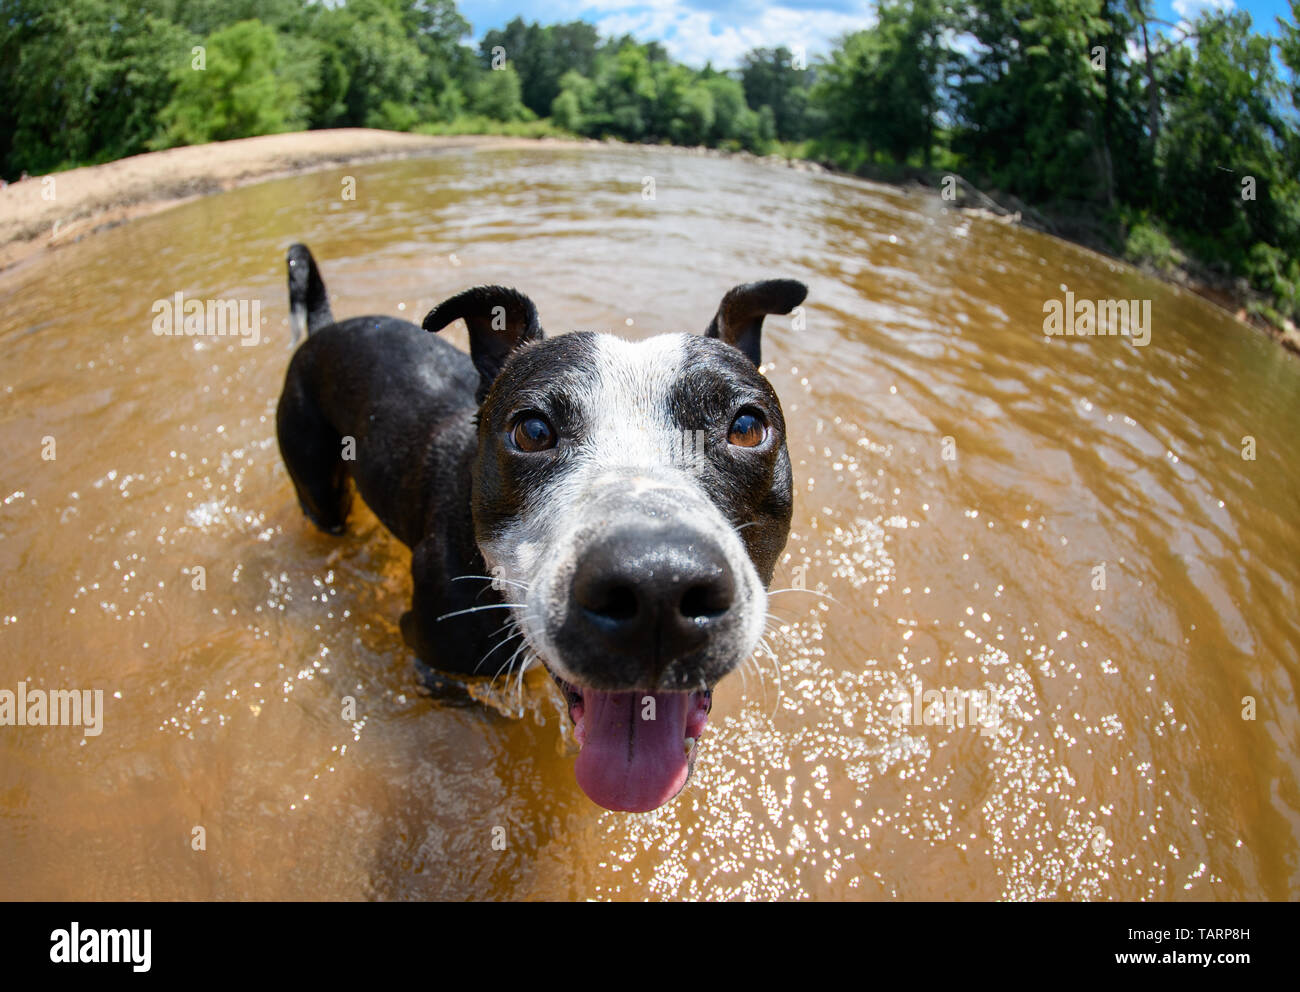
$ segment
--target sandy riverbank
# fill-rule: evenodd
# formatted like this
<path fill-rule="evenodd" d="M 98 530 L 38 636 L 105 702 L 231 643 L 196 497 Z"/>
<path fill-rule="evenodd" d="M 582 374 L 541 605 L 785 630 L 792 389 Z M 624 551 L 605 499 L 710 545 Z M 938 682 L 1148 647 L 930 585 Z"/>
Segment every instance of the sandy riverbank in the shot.
<path fill-rule="evenodd" d="M 431 136 L 358 128 L 279 134 L 164 150 L 13 183 L 0 190 L 0 270 L 121 221 L 168 208 L 189 199 L 263 180 L 346 163 L 417 156 L 454 148 L 494 149 L 549 144 L 582 144 L 576 142 L 483 135 Z"/>

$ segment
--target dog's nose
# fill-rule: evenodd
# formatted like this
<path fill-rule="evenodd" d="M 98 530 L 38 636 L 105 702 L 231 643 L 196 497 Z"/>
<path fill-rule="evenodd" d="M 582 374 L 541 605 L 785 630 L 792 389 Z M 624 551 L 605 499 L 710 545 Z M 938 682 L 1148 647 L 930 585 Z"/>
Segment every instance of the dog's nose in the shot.
<path fill-rule="evenodd" d="M 648 660 L 656 669 L 701 646 L 726 617 L 735 601 L 736 579 L 720 546 L 699 534 L 638 527 L 613 533 L 585 552 L 577 563 L 572 584 L 572 598 L 588 635 L 613 652 Z"/>

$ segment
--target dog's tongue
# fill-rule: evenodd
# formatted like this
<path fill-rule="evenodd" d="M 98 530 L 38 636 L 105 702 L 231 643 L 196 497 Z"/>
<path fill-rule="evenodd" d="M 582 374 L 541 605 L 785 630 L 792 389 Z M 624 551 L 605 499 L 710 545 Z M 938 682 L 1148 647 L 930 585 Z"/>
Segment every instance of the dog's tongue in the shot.
<path fill-rule="evenodd" d="M 684 787 L 689 771 L 684 745 L 692 697 L 689 693 L 607 692 L 583 689 L 582 746 L 574 768 L 579 785 L 591 800 L 607 809 L 641 813 L 655 809 L 674 797 Z"/>

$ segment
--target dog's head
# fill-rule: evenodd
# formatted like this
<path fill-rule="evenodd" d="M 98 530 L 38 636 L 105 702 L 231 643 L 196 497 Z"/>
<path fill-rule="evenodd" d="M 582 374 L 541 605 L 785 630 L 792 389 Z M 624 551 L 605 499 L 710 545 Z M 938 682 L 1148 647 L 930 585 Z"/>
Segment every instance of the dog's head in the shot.
<path fill-rule="evenodd" d="M 566 694 L 580 750 L 576 771 L 579 783 L 592 801 L 614 810 L 650 811 L 677 795 L 688 779 L 716 683 L 755 651 L 766 619 L 766 588 L 787 538 L 792 510 L 792 481 L 782 410 L 776 393 L 758 369 L 763 317 L 791 312 L 806 296 L 806 287 L 789 279 L 738 285 L 725 295 L 705 335 L 671 334 L 633 343 L 604 334 L 577 333 L 546 339 L 529 298 L 502 287 L 476 287 L 431 310 L 423 327 L 434 332 L 463 317 L 469 330 L 471 356 L 480 375 L 478 434 L 472 501 L 476 539 L 524 638 Z"/>

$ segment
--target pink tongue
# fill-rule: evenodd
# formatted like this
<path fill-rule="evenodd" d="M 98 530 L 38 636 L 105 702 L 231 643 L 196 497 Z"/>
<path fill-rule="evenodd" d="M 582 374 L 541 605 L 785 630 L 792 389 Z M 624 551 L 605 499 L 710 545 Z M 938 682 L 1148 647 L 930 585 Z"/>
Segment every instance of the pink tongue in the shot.
<path fill-rule="evenodd" d="M 592 801 L 612 811 L 647 812 L 662 805 L 682 790 L 688 775 L 688 763 L 683 744 L 692 697 L 690 693 L 606 692 L 583 689 L 583 719 L 585 738 L 574 768 L 579 785 Z M 652 712 L 654 719 L 646 719 Z"/>

